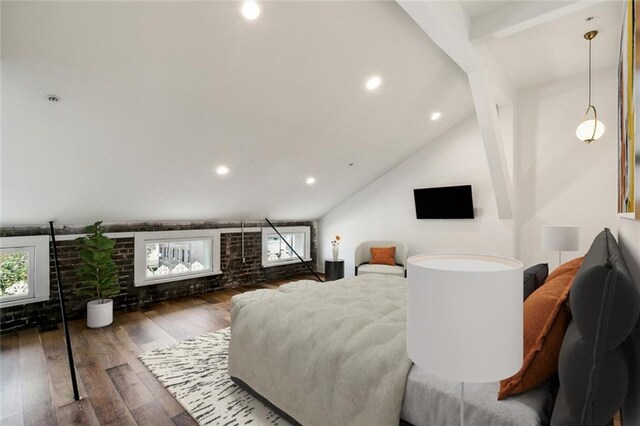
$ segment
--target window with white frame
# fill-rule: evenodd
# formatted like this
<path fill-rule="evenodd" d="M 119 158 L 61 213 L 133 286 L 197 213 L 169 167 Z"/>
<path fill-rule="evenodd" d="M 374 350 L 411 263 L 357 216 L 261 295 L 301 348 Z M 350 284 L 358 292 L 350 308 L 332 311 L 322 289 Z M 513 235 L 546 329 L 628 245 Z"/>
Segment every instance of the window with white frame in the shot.
<path fill-rule="evenodd" d="M 271 228 L 262 228 L 262 267 L 268 267 L 301 262 L 291 248 L 293 248 L 298 255 L 306 261 L 311 261 L 310 252 L 310 226 L 299 226 L 297 227 L 279 227 L 277 228 L 280 233 L 282 238 Z"/>
<path fill-rule="evenodd" d="M 164 282 L 175 281 L 221 273 L 220 268 L 220 233 L 216 230 L 189 230 L 181 231 L 142 232 L 134 234 L 135 243 L 135 286 L 142 286 L 156 284 Z"/>
<path fill-rule="evenodd" d="M 50 291 L 49 260 L 49 238 L 46 234 L 41 236 L 10 237 L 0 239 L 0 307 L 6 307 L 49 300 Z"/>

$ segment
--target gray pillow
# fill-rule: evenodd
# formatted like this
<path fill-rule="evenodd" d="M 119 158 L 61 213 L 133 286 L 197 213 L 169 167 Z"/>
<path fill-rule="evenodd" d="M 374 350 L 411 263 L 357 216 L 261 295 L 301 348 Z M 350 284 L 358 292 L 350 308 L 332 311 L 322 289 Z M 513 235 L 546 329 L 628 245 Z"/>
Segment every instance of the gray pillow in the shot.
<path fill-rule="evenodd" d="M 548 275 L 549 270 L 548 268 L 548 264 L 542 263 L 533 266 L 525 270 L 523 274 L 523 301 L 527 299 L 536 289 L 543 285 Z"/>
<path fill-rule="evenodd" d="M 605 229 L 595 238 L 573 282 L 569 300 L 573 318 L 569 324 L 562 345 L 559 357 L 559 376 L 560 386 L 553 413 L 551 426 L 596 425 L 608 424 L 623 404 L 623 425 L 638 425 L 640 418 L 635 392 L 640 386 L 640 372 L 637 361 L 640 356 L 636 351 L 628 351 L 629 341 L 634 339 L 633 330 L 637 326 L 640 313 L 639 292 L 632 280 L 615 239 L 609 230 Z"/>

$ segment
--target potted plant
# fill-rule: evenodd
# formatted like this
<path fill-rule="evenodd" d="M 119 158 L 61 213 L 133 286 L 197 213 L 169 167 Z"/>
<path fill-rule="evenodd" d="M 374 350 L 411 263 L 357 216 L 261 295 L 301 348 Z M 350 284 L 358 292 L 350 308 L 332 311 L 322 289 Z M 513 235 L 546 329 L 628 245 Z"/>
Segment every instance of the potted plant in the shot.
<path fill-rule="evenodd" d="M 112 258 L 115 241 L 104 235 L 101 221 L 94 224 L 86 227 L 85 232 L 89 235 L 77 239 L 82 245 L 80 256 L 82 263 L 77 270 L 79 278 L 79 285 L 76 289 L 78 294 L 97 297 L 87 303 L 87 326 L 92 329 L 110 325 L 113 321 L 113 300 L 108 298 L 119 293 L 120 288 L 118 284 L 118 268 Z"/>

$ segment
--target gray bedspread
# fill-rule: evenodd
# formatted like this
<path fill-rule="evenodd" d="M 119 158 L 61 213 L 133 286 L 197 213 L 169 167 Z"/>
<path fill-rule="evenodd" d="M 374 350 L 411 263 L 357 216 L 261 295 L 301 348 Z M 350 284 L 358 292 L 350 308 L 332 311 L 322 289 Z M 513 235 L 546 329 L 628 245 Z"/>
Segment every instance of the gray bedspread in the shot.
<path fill-rule="evenodd" d="M 553 404 L 553 397 L 550 385 L 544 384 L 523 394 L 509 397 L 501 401 L 497 400 L 499 382 L 478 384 L 474 383 L 465 383 L 465 424 L 473 426 L 477 425 L 488 426 L 533 426 L 548 425 Z M 422 370 L 413 364 L 408 376 L 401 415 L 402 419 L 416 426 L 459 426 L 460 383 L 443 380 Z"/>
<path fill-rule="evenodd" d="M 406 351 L 406 282 L 404 278 L 369 274 L 324 284 L 307 281 L 302 281 L 283 286 L 279 290 L 248 293 L 232 297 L 232 321 L 229 354 L 229 375 L 243 381 L 259 394 L 303 425 L 383 425 L 396 426 L 399 419 L 407 376 L 411 364 Z"/>

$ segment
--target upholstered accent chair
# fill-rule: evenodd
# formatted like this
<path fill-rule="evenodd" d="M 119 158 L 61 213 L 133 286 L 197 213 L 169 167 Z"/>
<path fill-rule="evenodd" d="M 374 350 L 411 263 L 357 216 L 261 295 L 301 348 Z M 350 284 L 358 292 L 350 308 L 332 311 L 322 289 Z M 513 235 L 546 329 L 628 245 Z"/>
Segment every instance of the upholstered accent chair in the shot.
<path fill-rule="evenodd" d="M 402 277 L 406 276 L 406 265 L 408 250 L 406 244 L 394 241 L 366 241 L 359 244 L 355 250 L 355 275 L 372 274 L 397 275 Z M 370 247 L 396 247 L 395 258 L 394 258 L 396 265 L 369 264 L 371 257 Z"/>

